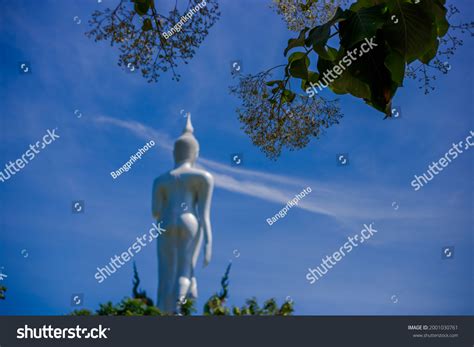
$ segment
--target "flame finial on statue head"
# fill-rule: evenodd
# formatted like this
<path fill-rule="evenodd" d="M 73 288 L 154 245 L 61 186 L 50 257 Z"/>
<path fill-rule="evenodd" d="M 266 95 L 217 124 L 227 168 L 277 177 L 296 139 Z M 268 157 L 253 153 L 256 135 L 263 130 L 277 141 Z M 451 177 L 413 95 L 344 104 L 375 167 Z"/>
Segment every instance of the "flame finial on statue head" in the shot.
<path fill-rule="evenodd" d="M 193 134 L 194 130 L 194 129 L 191 122 L 191 113 L 187 113 L 187 118 L 186 125 L 183 131 L 183 134 L 188 133 Z"/>
<path fill-rule="evenodd" d="M 185 162 L 189 162 L 193 164 L 198 156 L 199 150 L 199 144 L 197 140 L 193 135 L 194 129 L 191 122 L 191 114 L 187 112 L 187 119 L 185 127 L 182 134 L 176 141 L 174 145 L 174 158 L 176 164 L 181 164 Z"/>

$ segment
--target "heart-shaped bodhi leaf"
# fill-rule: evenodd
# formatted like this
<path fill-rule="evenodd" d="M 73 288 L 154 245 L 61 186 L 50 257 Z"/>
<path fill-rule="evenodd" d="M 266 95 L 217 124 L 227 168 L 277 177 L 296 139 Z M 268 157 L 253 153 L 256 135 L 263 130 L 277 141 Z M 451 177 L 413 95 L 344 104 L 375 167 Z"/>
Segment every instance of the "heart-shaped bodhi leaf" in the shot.
<path fill-rule="evenodd" d="M 300 52 L 293 52 L 288 59 L 288 70 L 291 76 L 295 78 L 308 79 L 308 68 L 310 64 L 310 61 L 306 53 Z"/>

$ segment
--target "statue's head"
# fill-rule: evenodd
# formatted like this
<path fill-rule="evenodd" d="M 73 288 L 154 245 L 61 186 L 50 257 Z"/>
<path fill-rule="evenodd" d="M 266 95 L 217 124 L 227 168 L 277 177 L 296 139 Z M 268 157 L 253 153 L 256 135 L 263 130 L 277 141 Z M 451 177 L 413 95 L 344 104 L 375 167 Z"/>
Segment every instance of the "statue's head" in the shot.
<path fill-rule="evenodd" d="M 189 162 L 193 164 L 197 158 L 199 153 L 199 144 L 193 134 L 194 129 L 191 123 L 191 117 L 189 113 L 187 120 L 183 133 L 175 142 L 173 151 L 175 163 L 180 164 L 185 162 Z"/>

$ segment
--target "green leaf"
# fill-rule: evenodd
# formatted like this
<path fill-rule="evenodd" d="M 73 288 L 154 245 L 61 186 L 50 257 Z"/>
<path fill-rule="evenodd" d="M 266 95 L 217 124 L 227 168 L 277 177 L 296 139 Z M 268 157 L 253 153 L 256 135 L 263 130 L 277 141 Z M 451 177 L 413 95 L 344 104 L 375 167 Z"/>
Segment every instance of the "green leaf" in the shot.
<path fill-rule="evenodd" d="M 141 16 L 146 15 L 150 7 L 148 1 L 144 1 L 146 2 L 135 2 L 134 8 L 137 14 Z"/>
<path fill-rule="evenodd" d="M 295 52 L 291 54 L 288 59 L 288 62 L 291 63 L 294 61 L 301 59 L 304 57 L 306 57 L 306 54 L 302 52 Z"/>
<path fill-rule="evenodd" d="M 346 12 L 347 20 L 343 21 L 339 23 L 339 32 L 341 39 L 340 43 L 344 48 L 348 49 L 366 38 L 368 39 L 374 36 L 378 29 L 382 28 L 386 21 L 386 6 L 382 4 L 368 8 L 362 8 L 356 11 L 347 10 Z"/>
<path fill-rule="evenodd" d="M 359 0 L 354 3 L 353 3 L 349 9 L 351 11 L 357 11 L 363 8 L 367 8 L 375 6 L 380 4 L 380 0 Z"/>
<path fill-rule="evenodd" d="M 318 70 L 321 72 L 319 82 L 323 85 L 327 84 L 331 90 L 337 94 L 344 94 L 349 93 L 357 97 L 366 99 L 370 99 L 371 95 L 370 89 L 368 84 L 362 81 L 358 78 L 354 76 L 348 68 L 345 69 L 344 72 L 331 82 L 328 79 L 324 80 L 323 75 L 326 71 L 334 71 L 335 64 L 331 61 L 319 58 L 318 63 Z"/>
<path fill-rule="evenodd" d="M 444 7 L 445 1 L 443 0 L 423 0 L 418 4 L 426 14 L 430 16 L 436 27 L 437 36 L 442 37 L 446 34 L 450 26 L 448 21 L 446 18 L 447 10 L 445 6 Z"/>
<path fill-rule="evenodd" d="M 440 37 L 444 36 L 449 28 L 449 24 L 446 18 L 445 0 L 421 0 L 416 2 L 412 0 L 356 0 L 349 10 L 343 11 L 339 8 L 334 17 L 326 23 L 310 29 L 305 41 L 306 46 L 312 46 L 312 50 L 318 54 L 318 73 L 309 71 L 309 60 L 303 59 L 303 53 L 292 55 L 284 74 L 303 79 L 300 86 L 304 91 L 312 83 L 320 83 L 322 87 L 327 84 L 332 91 L 338 94 L 348 93 L 362 99 L 368 104 L 380 111 L 389 114 L 393 97 L 397 89 L 403 85 L 406 65 L 417 59 L 427 65 L 438 53 Z M 331 36 L 332 25 L 338 23 L 340 47 L 334 48 L 327 46 Z M 369 41 L 369 51 L 363 52 L 360 46 L 357 52 L 353 47 L 361 45 L 364 40 Z M 298 42 L 292 40 L 292 45 L 301 45 L 301 34 Z"/>
<path fill-rule="evenodd" d="M 447 10 L 444 5 L 445 1 L 433 0 L 433 12 L 437 29 L 437 34 L 439 37 L 443 37 L 447 32 L 450 26 L 448 21 L 446 18 Z"/>
<path fill-rule="evenodd" d="M 419 59 L 423 64 L 427 64 L 436 56 L 439 46 L 439 40 L 436 40 L 436 42 L 434 46 L 421 57 Z"/>
<path fill-rule="evenodd" d="M 331 60 L 333 61 L 339 58 L 340 56 L 339 51 L 336 49 L 329 46 L 327 46 L 327 54 L 330 59 Z"/>
<path fill-rule="evenodd" d="M 293 52 L 288 59 L 289 63 L 288 68 L 289 73 L 292 77 L 304 79 L 308 79 L 308 69 L 310 61 L 306 54 L 301 52 Z"/>
<path fill-rule="evenodd" d="M 303 79 L 301 83 L 301 88 L 304 90 L 306 90 L 306 88 L 310 87 L 310 82 L 317 83 L 319 79 L 319 74 L 315 72 L 311 71 L 308 71 L 308 77 L 307 79 Z"/>
<path fill-rule="evenodd" d="M 317 66 L 320 73 L 320 81 L 322 81 L 323 72 L 333 70 L 335 75 L 335 64 L 344 70 L 332 83 L 328 79 L 330 89 L 337 93 L 349 93 L 359 98 L 363 98 L 366 103 L 385 113 L 398 86 L 398 84 L 392 80 L 392 76 L 390 71 L 384 64 L 386 53 L 386 49 L 382 42 L 382 35 L 379 34 L 374 40 L 378 45 L 368 52 L 359 57 L 355 60 L 343 59 L 337 63 L 319 58 Z"/>
<path fill-rule="evenodd" d="M 392 80 L 400 86 L 402 86 L 405 73 L 405 62 L 403 57 L 398 51 L 392 51 L 386 56 L 384 64 L 390 72 Z"/>
<path fill-rule="evenodd" d="M 313 47 L 316 46 L 322 46 L 326 45 L 330 35 L 330 29 L 331 25 L 329 24 L 323 24 L 325 25 L 317 26 L 314 28 L 309 32 L 308 37 L 305 41 L 306 45 L 308 46 L 313 45 Z"/>
<path fill-rule="evenodd" d="M 390 0 L 389 2 L 393 8 L 393 12 L 390 12 L 389 16 L 391 20 L 384 25 L 383 30 L 385 39 L 390 47 L 398 51 L 403 57 L 409 63 L 417 59 L 421 59 L 427 52 L 431 51 L 436 44 L 437 40 L 437 29 L 432 20 L 431 16 L 425 12 L 421 6 L 405 2 L 400 5 L 396 6 L 396 0 Z"/>
<path fill-rule="evenodd" d="M 281 97 L 282 103 L 290 103 L 295 99 L 296 95 L 295 93 L 288 89 L 285 89 L 282 94 L 282 99 Z"/>
<path fill-rule="evenodd" d="M 148 31 L 153 29 L 152 23 L 150 18 L 146 18 L 143 22 L 142 29 L 144 31 Z"/>
<path fill-rule="evenodd" d="M 318 55 L 324 59 L 333 61 L 337 59 L 338 59 L 338 51 L 335 49 L 329 46 L 315 46 L 313 49 Z"/>
<path fill-rule="evenodd" d="M 305 36 L 307 29 L 305 29 L 301 31 L 298 38 L 294 39 L 290 39 L 288 40 L 288 44 L 285 50 L 284 51 L 284 56 L 286 56 L 289 51 L 290 50 L 296 47 L 301 47 L 305 45 Z"/>
<path fill-rule="evenodd" d="M 280 86 L 278 86 L 274 87 L 271 91 L 273 95 L 274 94 L 278 92 L 280 88 Z"/>
<path fill-rule="evenodd" d="M 396 90 L 399 85 L 393 81 L 391 72 L 385 64 L 386 52 L 385 48 L 381 43 L 380 34 L 375 40 L 380 44 L 369 52 L 360 57 L 351 65 L 349 69 L 352 75 L 368 85 L 370 89 L 371 95 L 369 99 L 365 98 L 364 99 L 367 103 L 380 111 L 385 113 L 388 107 L 391 103 L 392 98 Z"/>
<path fill-rule="evenodd" d="M 326 23 L 320 26 L 317 26 L 310 31 L 306 40 L 305 41 L 306 46 L 312 46 L 315 51 L 317 46 L 321 48 L 325 46 L 330 37 L 331 30 L 331 26 L 345 19 L 345 12 L 338 7 L 333 17 Z"/>
<path fill-rule="evenodd" d="M 266 82 L 267 87 L 268 86 L 272 86 L 276 84 L 283 86 L 283 81 L 281 80 L 274 80 Z"/>

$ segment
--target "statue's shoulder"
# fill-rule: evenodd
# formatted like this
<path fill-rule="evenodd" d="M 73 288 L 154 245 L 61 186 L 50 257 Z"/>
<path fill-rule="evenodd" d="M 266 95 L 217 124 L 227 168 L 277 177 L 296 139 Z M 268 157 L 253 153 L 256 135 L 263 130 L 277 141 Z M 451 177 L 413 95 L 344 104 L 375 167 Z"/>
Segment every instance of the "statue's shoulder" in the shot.
<path fill-rule="evenodd" d="M 212 175 L 208 172 L 204 170 L 195 168 L 193 169 L 193 173 L 197 178 L 205 183 L 210 184 L 212 184 L 214 180 Z"/>
<path fill-rule="evenodd" d="M 166 182 L 169 181 L 171 176 L 169 172 L 167 172 L 155 178 L 154 182 L 155 186 L 157 184 L 161 184 Z"/>

